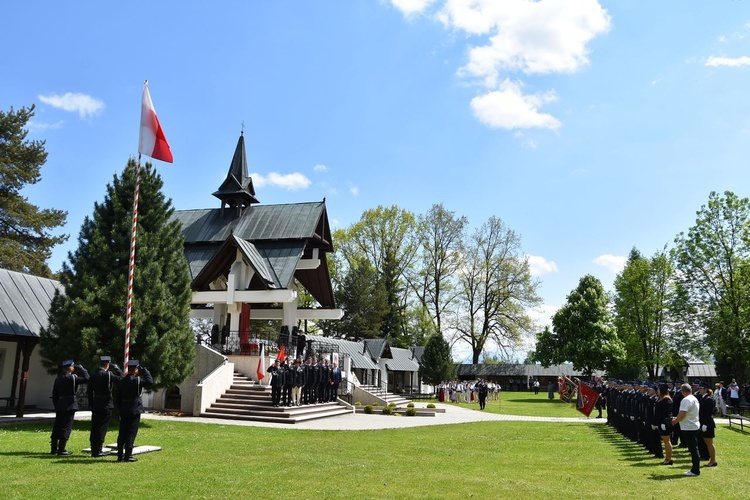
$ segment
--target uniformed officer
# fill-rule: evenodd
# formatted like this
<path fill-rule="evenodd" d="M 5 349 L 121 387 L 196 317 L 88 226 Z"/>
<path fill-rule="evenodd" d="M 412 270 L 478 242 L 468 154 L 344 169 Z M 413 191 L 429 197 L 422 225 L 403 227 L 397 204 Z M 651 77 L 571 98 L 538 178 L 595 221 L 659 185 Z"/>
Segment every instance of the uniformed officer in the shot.
<path fill-rule="evenodd" d="M 89 382 L 89 373 L 81 364 L 75 364 L 73 360 L 67 360 L 62 363 L 62 370 L 60 374 L 55 380 L 53 386 L 52 399 L 55 410 L 55 419 L 51 435 L 51 454 L 66 456 L 73 454 L 65 449 L 72 430 L 75 412 L 79 407 L 77 402 L 76 393 L 80 385 Z"/>
<path fill-rule="evenodd" d="M 154 381 L 149 371 L 144 367 L 140 367 L 138 360 L 129 360 L 127 368 L 127 374 L 119 381 L 116 396 L 116 401 L 120 416 L 120 424 L 117 443 L 118 462 L 134 462 L 138 460 L 132 454 L 134 444 L 138 431 L 141 414 L 145 411 L 141 397 L 142 390 L 153 385 Z"/>
<path fill-rule="evenodd" d="M 271 373 L 271 378 L 270 383 L 272 391 L 272 403 L 273 407 L 278 407 L 280 404 L 282 388 L 284 384 L 284 373 L 280 365 L 281 360 L 277 358 L 274 362 L 274 364 L 267 369 L 267 373 Z"/>
<path fill-rule="evenodd" d="M 328 397 L 330 385 L 330 371 L 328 366 L 328 362 L 327 358 L 320 358 L 320 365 L 318 375 L 318 398 L 317 403 L 324 403 L 328 402 Z"/>
<path fill-rule="evenodd" d="M 333 367 L 331 370 L 331 388 L 330 401 L 334 402 L 337 401 L 338 395 L 338 389 L 340 384 L 342 380 L 342 373 L 337 362 L 334 361 Z"/>
<path fill-rule="evenodd" d="M 100 356 L 100 368 L 91 375 L 87 388 L 90 409 L 92 413 L 90 437 L 91 457 L 101 457 L 107 455 L 101 450 L 105 440 L 114 405 L 112 395 L 113 386 L 122 379 L 123 373 L 116 364 L 111 364 L 110 356 Z"/>

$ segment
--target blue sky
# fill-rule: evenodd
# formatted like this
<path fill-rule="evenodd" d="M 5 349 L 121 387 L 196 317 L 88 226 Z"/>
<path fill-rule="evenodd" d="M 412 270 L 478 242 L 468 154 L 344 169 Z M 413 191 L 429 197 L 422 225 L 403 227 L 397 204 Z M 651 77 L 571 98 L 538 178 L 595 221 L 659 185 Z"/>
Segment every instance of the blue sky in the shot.
<path fill-rule="evenodd" d="M 750 136 L 750 2 L 541 0 L 281 0 L 277 1 L 193 2 L 5 2 L 0 8 L 0 43 L 6 48 L 0 70 L 0 110 L 37 104 L 29 138 L 45 140 L 49 156 L 40 182 L 23 193 L 37 205 L 68 210 L 69 243 L 56 249 L 50 266 L 56 271 L 75 245 L 81 222 L 104 196 L 105 186 L 137 151 L 142 82 L 147 79 L 154 105 L 172 150 L 175 164 L 155 162 L 165 181 L 164 191 L 178 209 L 219 207 L 212 193 L 224 178 L 243 124 L 253 181 L 261 204 L 326 199 L 332 226 L 346 227 L 376 205 L 396 205 L 420 214 L 436 203 L 467 217 L 474 228 L 495 214 L 519 233 L 541 287 L 540 321 L 544 324 L 585 273 L 595 274 L 608 289 L 633 245 L 649 256 L 689 228 L 712 190 L 748 195 Z"/>

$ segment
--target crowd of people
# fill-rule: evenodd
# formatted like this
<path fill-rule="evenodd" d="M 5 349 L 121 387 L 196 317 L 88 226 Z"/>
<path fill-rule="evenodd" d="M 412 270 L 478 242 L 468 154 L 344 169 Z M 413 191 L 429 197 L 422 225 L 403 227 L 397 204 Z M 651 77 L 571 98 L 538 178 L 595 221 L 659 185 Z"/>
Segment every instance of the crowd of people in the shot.
<path fill-rule="evenodd" d="M 272 406 L 277 407 L 283 406 L 287 407 L 316 404 L 336 401 L 339 387 L 342 380 L 342 373 L 336 361 L 330 366 L 327 358 L 319 358 L 315 360 L 310 356 L 303 362 L 302 357 L 299 356 L 291 362 L 288 357 L 283 360 L 277 358 L 267 370 L 271 377 L 270 382 L 272 397 Z"/>
<path fill-rule="evenodd" d="M 480 402 L 480 392 L 485 394 L 486 401 L 496 401 L 500 399 L 501 385 L 494 382 L 477 379 L 473 381 L 464 381 L 458 380 L 448 381 L 444 381 L 438 384 L 436 394 L 439 402 L 466 403 L 480 403 L 480 408 L 484 409 L 484 404 Z"/>
<path fill-rule="evenodd" d="M 596 388 L 605 402 L 607 411 L 607 423 L 626 438 L 643 446 L 649 454 L 661 459 L 660 465 L 674 465 L 673 454 L 675 447 L 688 449 L 691 459 L 691 469 L 684 474 L 691 476 L 700 475 L 701 468 L 718 466 L 714 442 L 715 428 L 714 416 L 716 403 L 714 393 L 708 385 L 697 380 L 687 383 L 677 380 L 655 384 L 650 382 L 609 380 L 598 384 Z M 700 461 L 708 461 L 702 467 Z"/>

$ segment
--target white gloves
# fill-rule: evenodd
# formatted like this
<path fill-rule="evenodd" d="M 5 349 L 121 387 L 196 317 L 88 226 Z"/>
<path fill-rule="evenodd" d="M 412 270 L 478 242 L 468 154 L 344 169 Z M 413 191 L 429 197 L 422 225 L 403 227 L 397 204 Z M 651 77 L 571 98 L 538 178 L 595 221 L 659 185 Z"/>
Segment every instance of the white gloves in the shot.
<path fill-rule="evenodd" d="M 662 431 L 666 431 L 666 426 L 665 424 L 661 424 L 661 429 Z"/>
<path fill-rule="evenodd" d="M 651 425 L 651 429 L 653 430 L 657 430 L 658 427 L 655 425 Z"/>
<path fill-rule="evenodd" d="M 707 425 L 702 425 L 701 430 L 703 431 L 701 432 L 706 432 L 707 430 Z"/>

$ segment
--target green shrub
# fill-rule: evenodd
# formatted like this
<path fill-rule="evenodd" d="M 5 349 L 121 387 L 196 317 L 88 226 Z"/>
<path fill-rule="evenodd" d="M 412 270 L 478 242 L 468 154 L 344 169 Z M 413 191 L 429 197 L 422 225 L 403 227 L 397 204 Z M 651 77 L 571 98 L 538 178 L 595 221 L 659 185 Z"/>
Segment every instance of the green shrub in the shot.
<path fill-rule="evenodd" d="M 385 415 L 391 415 L 393 411 L 391 406 L 385 406 L 384 408 L 383 406 L 382 413 Z"/>
<path fill-rule="evenodd" d="M 362 404 L 361 402 L 357 401 L 356 403 L 355 401 L 355 406 L 361 406 Z"/>
<path fill-rule="evenodd" d="M 366 405 L 364 408 L 364 413 L 368 414 L 372 414 L 373 412 L 373 406 L 371 405 Z"/>
<path fill-rule="evenodd" d="M 416 405 L 412 402 L 411 402 L 407 404 L 407 408 L 414 408 L 415 406 Z"/>
<path fill-rule="evenodd" d="M 391 402 L 387 405 L 390 407 L 395 407 L 398 405 L 394 402 Z"/>
<path fill-rule="evenodd" d="M 413 408 L 408 408 L 405 413 L 407 417 L 408 416 L 415 416 L 417 415 L 417 411 L 416 408 L 415 408 L 411 407 Z"/>
<path fill-rule="evenodd" d="M 435 404 L 431 403 L 430 403 L 426 405 L 427 408 L 431 408 L 432 409 L 436 408 Z"/>

